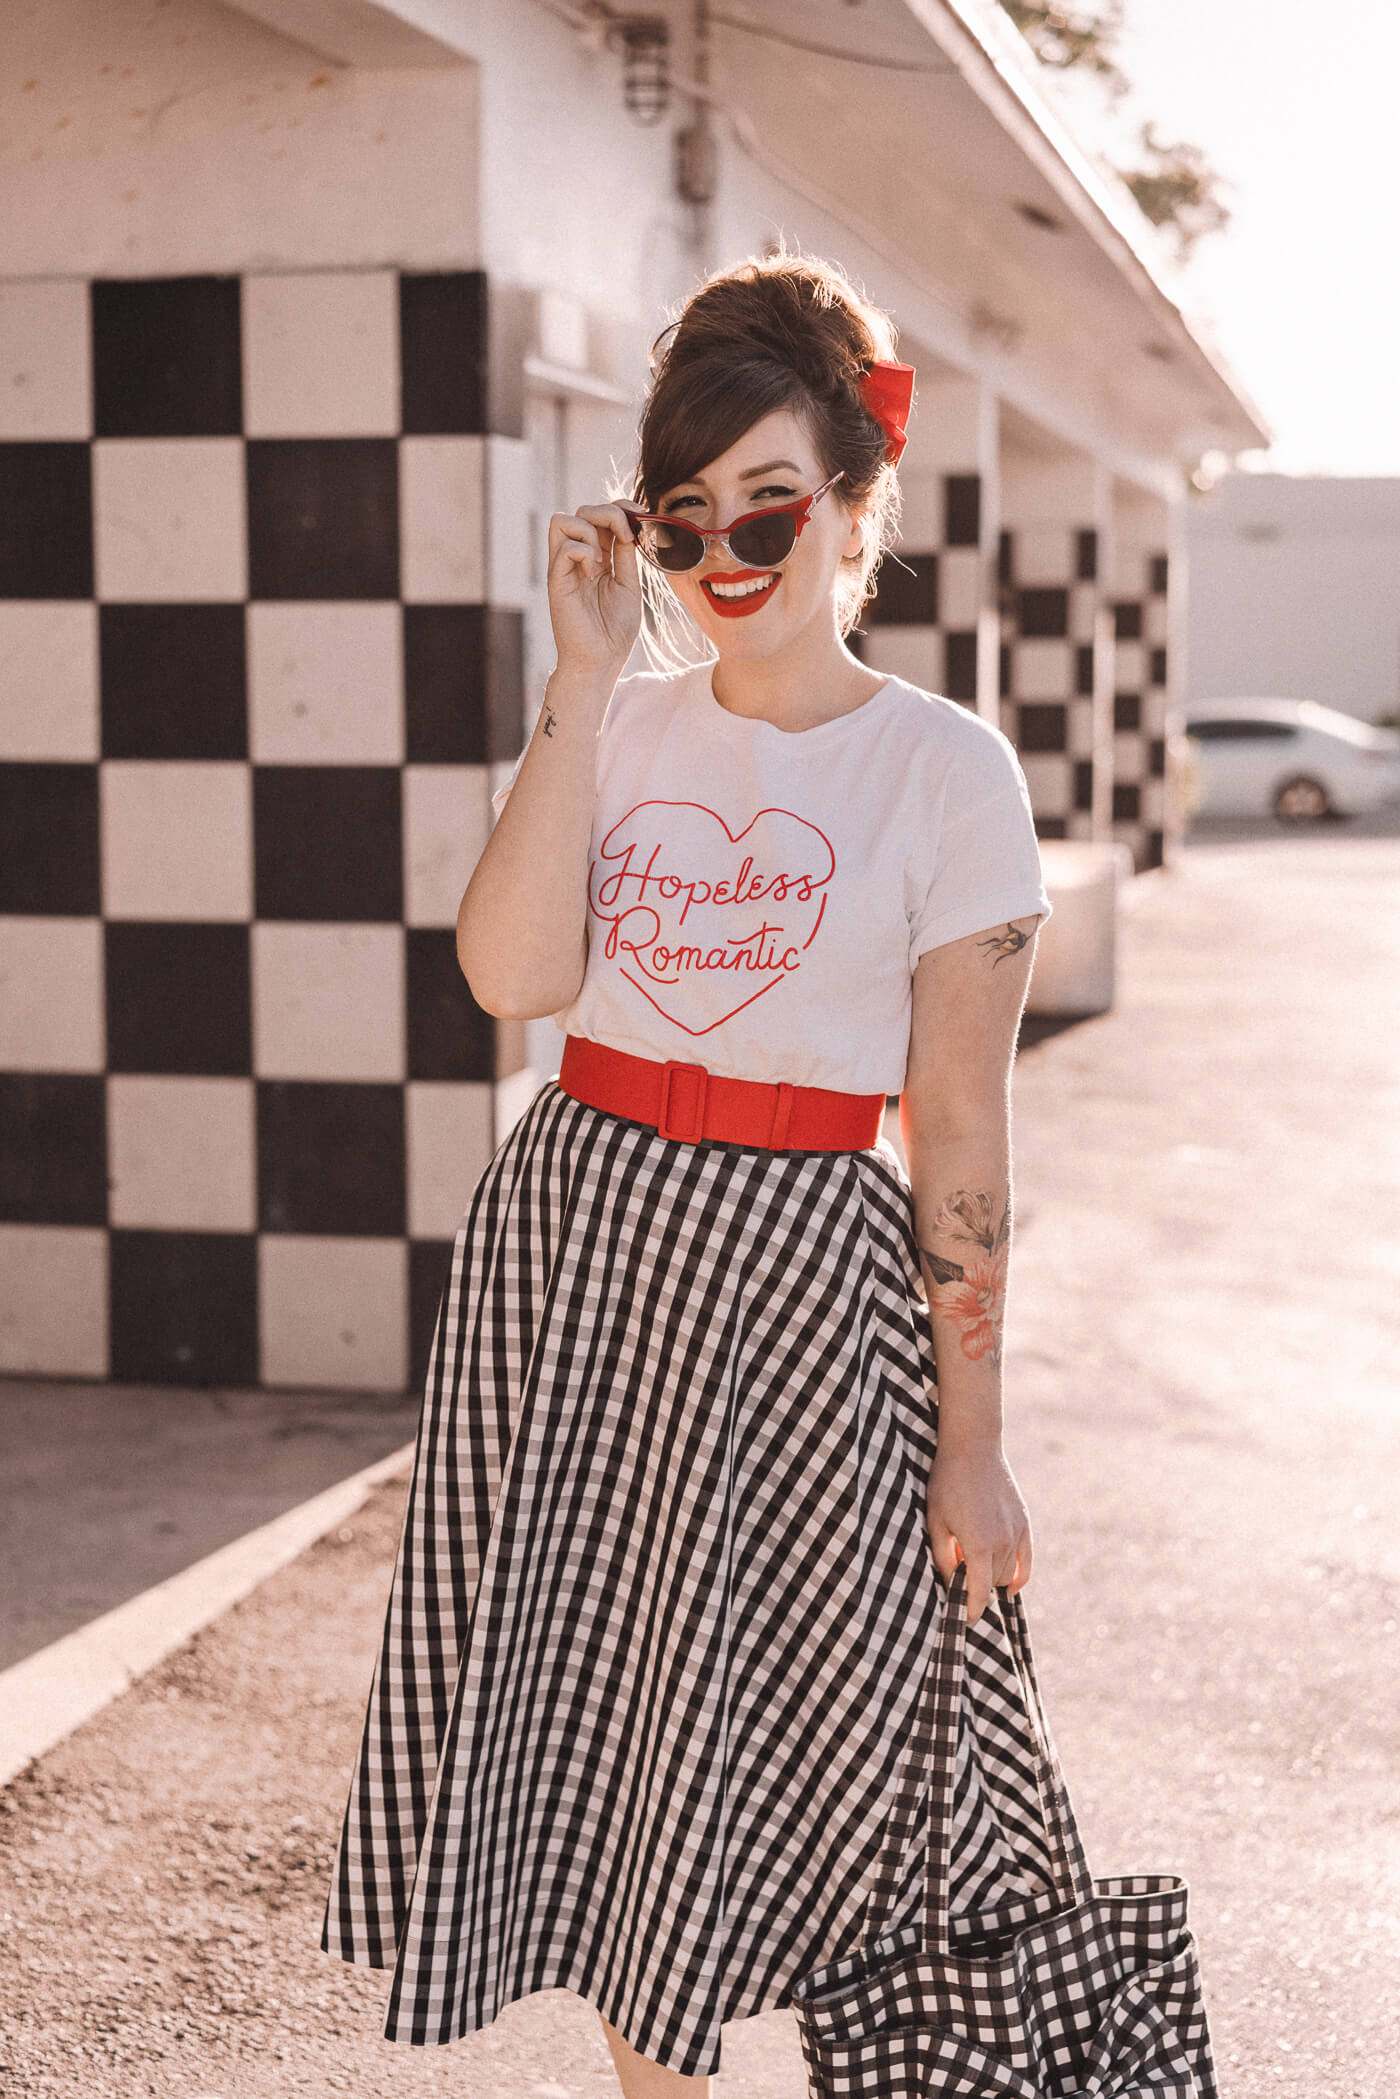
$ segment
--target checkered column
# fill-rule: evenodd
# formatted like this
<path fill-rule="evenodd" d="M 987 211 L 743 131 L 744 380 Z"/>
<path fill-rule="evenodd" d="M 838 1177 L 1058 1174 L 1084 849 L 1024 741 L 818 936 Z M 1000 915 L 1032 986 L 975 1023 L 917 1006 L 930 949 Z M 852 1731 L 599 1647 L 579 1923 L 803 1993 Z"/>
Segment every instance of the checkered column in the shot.
<path fill-rule="evenodd" d="M 512 306 L 477 273 L 378 270 L 12 283 L 0 298 L 0 653 L 8 668 L 0 759 L 0 1369 L 128 1380 L 397 1389 L 420 1381 L 454 1231 L 524 1059 L 522 1031 L 476 1007 L 455 958 L 456 906 L 488 831 L 490 780 L 522 743 L 521 349 L 511 338 Z"/>
<path fill-rule="evenodd" d="M 1169 559 L 1159 544 L 1144 544 L 1140 527 L 1153 525 L 1135 513 L 1119 525 L 1114 576 L 1114 767 L 1112 801 L 1112 837 L 1130 845 L 1138 872 L 1164 864 L 1167 828 L 1166 775 L 1168 683 L 1167 592 Z"/>
<path fill-rule="evenodd" d="M 1001 726 L 1017 746 L 1028 783 L 1039 837 L 1097 839 L 1108 835 L 1112 774 L 1111 710 L 1112 630 L 1103 604 L 1107 532 L 1099 471 L 1088 460 L 1047 467 L 1007 464 L 1003 469 L 1004 508 L 998 555 L 1001 638 L 1000 668 Z"/>
<path fill-rule="evenodd" d="M 995 542 L 995 408 L 977 380 L 921 380 L 910 441 L 900 468 L 903 510 L 900 546 L 881 567 L 877 595 L 864 614 L 859 652 L 871 667 L 967 705 L 992 711 L 992 655 L 981 632 L 994 615 L 988 581 Z"/>

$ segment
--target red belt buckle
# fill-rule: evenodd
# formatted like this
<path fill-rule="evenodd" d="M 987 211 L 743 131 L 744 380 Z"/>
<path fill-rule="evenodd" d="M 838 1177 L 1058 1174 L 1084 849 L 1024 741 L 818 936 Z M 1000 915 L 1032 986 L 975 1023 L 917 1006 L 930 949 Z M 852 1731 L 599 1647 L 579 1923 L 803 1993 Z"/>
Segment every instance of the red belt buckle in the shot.
<path fill-rule="evenodd" d="M 706 1067 L 669 1059 L 663 1067 L 658 1134 L 668 1139 L 690 1142 L 700 1141 L 703 1127 L 708 1073 Z M 671 1116 L 672 1080 L 677 1072 L 694 1073 L 698 1079 L 693 1114 L 693 1126 L 686 1128 L 673 1127 Z"/>

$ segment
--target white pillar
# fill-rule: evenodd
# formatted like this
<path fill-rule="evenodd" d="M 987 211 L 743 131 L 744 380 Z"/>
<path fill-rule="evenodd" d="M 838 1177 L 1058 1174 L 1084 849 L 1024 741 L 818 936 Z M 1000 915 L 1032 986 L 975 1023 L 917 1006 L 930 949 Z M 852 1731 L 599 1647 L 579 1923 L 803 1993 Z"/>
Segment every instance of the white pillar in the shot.
<path fill-rule="evenodd" d="M 1169 833 L 1172 829 L 1167 804 L 1167 720 L 1169 681 L 1173 666 L 1168 640 L 1168 506 L 1160 497 L 1120 482 L 1115 491 L 1115 546 L 1112 576 L 1114 655 L 1112 836 L 1131 848 L 1138 871 L 1164 864 Z"/>
<path fill-rule="evenodd" d="M 1113 635 L 1104 579 L 1111 572 L 1113 524 L 1110 481 L 1106 468 L 1087 454 L 1032 450 L 1014 442 L 1003 447 L 1000 470 L 1002 515 L 998 562 L 1001 617 L 1001 726 L 1018 745 L 1041 837 L 1103 840 L 1111 836 Z"/>
<path fill-rule="evenodd" d="M 909 441 L 900 469 L 904 511 L 897 560 L 887 555 L 876 596 L 862 619 L 861 654 L 870 666 L 981 711 L 995 713 L 996 621 L 993 582 L 996 535 L 995 399 L 977 378 L 920 376 Z"/>

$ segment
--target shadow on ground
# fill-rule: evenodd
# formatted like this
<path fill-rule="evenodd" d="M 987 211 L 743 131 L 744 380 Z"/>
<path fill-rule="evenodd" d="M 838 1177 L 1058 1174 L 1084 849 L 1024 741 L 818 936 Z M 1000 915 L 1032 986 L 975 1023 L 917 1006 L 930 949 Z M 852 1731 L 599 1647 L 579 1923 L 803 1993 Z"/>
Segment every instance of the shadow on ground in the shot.
<path fill-rule="evenodd" d="M 386 1455 L 413 1438 L 419 1409 L 418 1394 L 205 1389 L 41 1379 L 0 1379 L 0 1668 L 5 1668 Z"/>

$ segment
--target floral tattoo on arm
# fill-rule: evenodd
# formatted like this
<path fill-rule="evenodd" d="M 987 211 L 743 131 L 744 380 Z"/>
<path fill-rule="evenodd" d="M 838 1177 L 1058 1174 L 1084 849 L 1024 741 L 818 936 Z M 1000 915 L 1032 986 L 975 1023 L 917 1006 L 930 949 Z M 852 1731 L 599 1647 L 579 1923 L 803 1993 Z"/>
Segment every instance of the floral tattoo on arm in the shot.
<path fill-rule="evenodd" d="M 961 1190 L 943 1200 L 929 1235 L 966 1243 L 973 1250 L 960 1262 L 949 1259 L 920 1243 L 919 1249 L 935 1282 L 930 1294 L 931 1309 L 949 1321 L 958 1332 L 963 1353 L 973 1361 L 989 1354 L 993 1365 L 1000 1366 L 1012 1207 L 1007 1199 L 998 1222 L 991 1194 Z"/>

